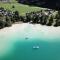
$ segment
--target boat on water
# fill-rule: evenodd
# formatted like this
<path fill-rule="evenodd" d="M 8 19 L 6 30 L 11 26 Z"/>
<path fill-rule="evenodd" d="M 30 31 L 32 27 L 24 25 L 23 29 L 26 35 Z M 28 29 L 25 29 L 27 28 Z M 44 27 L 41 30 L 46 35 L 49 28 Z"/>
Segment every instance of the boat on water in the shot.
<path fill-rule="evenodd" d="M 41 47 L 37 46 L 33 46 L 33 49 L 39 49 Z"/>

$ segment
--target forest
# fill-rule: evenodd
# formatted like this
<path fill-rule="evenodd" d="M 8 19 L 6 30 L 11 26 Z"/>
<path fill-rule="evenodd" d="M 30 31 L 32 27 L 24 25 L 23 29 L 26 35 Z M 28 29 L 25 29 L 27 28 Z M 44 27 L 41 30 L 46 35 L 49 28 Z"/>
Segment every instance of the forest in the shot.
<path fill-rule="evenodd" d="M 47 8 L 56 9 L 58 9 L 56 10 L 60 9 L 60 0 L 18 0 L 19 3 L 25 4 L 38 6 Z"/>

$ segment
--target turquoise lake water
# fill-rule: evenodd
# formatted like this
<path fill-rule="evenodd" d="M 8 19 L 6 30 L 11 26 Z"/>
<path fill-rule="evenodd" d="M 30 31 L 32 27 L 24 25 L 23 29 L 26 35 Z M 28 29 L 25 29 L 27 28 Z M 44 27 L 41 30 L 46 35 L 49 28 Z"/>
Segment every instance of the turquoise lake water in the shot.
<path fill-rule="evenodd" d="M 5 43 L 6 41 L 7 43 L 5 45 L 6 45 L 4 49 L 2 51 L 0 46 L 0 60 L 60 60 L 60 35 L 59 37 L 60 33 L 59 31 L 59 35 L 57 32 L 57 35 L 55 31 L 54 34 L 50 31 L 46 32 L 46 33 L 43 31 L 41 31 L 37 28 L 32 28 L 36 26 L 31 26 L 29 25 L 25 27 L 23 31 L 22 29 L 22 32 L 18 31 L 14 32 L 11 33 L 14 35 L 10 36 L 9 37 L 9 38 L 4 37 L 5 40 L 6 39 Z M 33 46 L 38 46 L 41 48 L 37 49 L 33 49 Z M 0 34 L 0 40 L 2 40 L 3 38 L 3 36 L 2 38 Z M 49 32 L 51 32 L 50 34 L 49 36 Z M 4 42 L 1 43 L 3 43 L 4 44 Z"/>

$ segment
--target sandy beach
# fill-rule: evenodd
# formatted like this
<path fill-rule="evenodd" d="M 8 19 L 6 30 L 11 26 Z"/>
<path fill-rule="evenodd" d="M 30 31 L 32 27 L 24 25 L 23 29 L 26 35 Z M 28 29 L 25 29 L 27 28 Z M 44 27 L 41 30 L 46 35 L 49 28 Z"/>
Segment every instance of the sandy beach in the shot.
<path fill-rule="evenodd" d="M 7 27 L 0 30 L 0 40 L 2 40 L 2 38 L 6 38 L 10 36 L 12 36 L 17 33 L 24 32 L 29 33 L 31 30 L 31 34 L 33 31 L 33 34 L 36 33 L 40 32 L 39 33 L 39 34 L 42 33 L 44 37 L 46 37 L 51 36 L 49 37 L 59 36 L 60 34 L 60 27 L 47 26 L 43 26 L 39 24 L 32 24 L 26 23 L 22 23 L 20 24 L 14 24 L 10 27 Z M 28 30 L 29 30 L 29 31 L 28 32 Z"/>

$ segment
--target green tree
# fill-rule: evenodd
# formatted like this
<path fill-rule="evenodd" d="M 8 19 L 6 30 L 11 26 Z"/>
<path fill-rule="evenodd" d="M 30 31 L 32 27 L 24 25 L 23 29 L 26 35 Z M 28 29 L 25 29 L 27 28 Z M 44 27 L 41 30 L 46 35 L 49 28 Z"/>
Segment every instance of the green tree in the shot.
<path fill-rule="evenodd" d="M 53 15 L 50 15 L 48 19 L 49 23 L 48 21 L 47 26 L 51 26 L 53 22 Z"/>
<path fill-rule="evenodd" d="M 17 23 L 20 19 L 19 13 L 20 12 L 16 11 L 14 13 L 13 19 L 14 18 Z"/>
<path fill-rule="evenodd" d="M 6 22 L 5 26 L 8 27 L 12 25 L 11 18 L 8 16 L 6 16 Z"/>
<path fill-rule="evenodd" d="M 3 14 L 0 14 L 0 29 L 5 27 L 5 22 L 6 24 L 5 18 Z"/>

